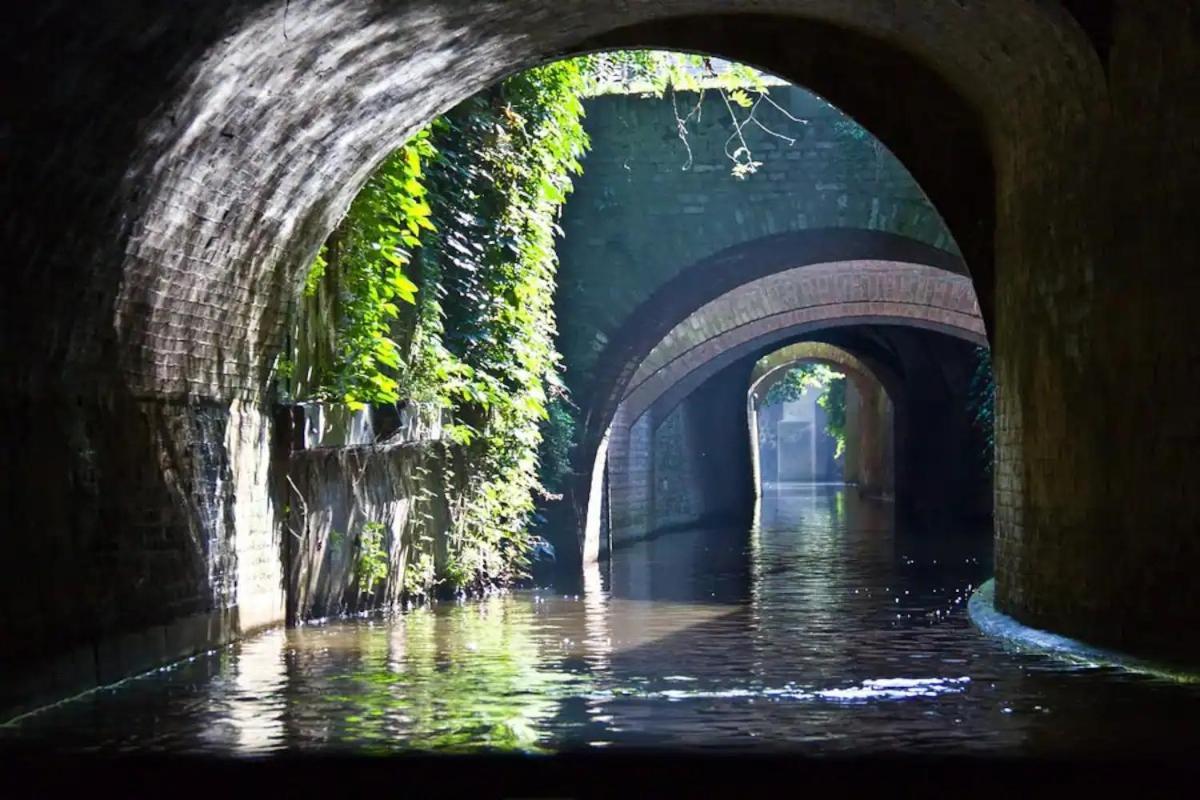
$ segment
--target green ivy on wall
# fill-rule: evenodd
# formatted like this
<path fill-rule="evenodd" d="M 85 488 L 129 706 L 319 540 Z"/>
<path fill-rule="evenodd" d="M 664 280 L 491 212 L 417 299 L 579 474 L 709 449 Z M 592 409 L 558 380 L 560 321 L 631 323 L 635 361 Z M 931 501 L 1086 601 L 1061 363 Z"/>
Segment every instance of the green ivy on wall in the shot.
<path fill-rule="evenodd" d="M 548 395 L 561 394 L 553 303 L 557 261 L 554 247 L 558 214 L 589 143 L 581 123 L 585 60 L 562 61 L 518 75 L 446 112 L 385 160 L 370 177 L 310 268 L 289 350 L 279 370 L 290 399 L 316 399 L 356 408 L 371 404 L 425 403 L 449 412 L 450 463 L 456 479 L 450 544 L 442 576 L 433 575 L 430 538 L 414 543 L 404 581 L 409 594 L 427 594 L 436 579 L 458 591 L 508 581 L 525 567 L 528 522 L 540 484 L 538 453 L 544 427 L 567 438 L 549 448 L 563 459 L 570 446 L 571 427 L 548 411 Z"/>
<path fill-rule="evenodd" d="M 745 177 L 759 166 L 741 134 L 748 125 L 762 126 L 755 109 L 773 106 L 764 76 L 751 69 L 699 57 L 648 51 L 624 51 L 560 61 L 516 75 L 467 100 L 434 121 L 378 166 L 318 255 L 309 272 L 286 354 L 278 366 L 286 401 L 318 400 L 351 408 L 403 403 L 445 414 L 454 487 L 450 544 L 442 574 L 434 575 L 430 537 L 413 543 L 403 581 L 408 594 L 428 594 L 435 579 L 458 591 L 508 581 L 524 570 L 534 499 L 563 492 L 569 480 L 578 413 L 561 382 L 554 313 L 557 219 L 589 143 L 582 125 L 582 96 L 607 91 L 648 91 L 675 99 L 677 90 L 716 90 L 725 101 L 732 131 L 728 153 L 735 177 Z M 677 134 L 688 149 L 687 125 L 699 109 L 677 111 Z"/>

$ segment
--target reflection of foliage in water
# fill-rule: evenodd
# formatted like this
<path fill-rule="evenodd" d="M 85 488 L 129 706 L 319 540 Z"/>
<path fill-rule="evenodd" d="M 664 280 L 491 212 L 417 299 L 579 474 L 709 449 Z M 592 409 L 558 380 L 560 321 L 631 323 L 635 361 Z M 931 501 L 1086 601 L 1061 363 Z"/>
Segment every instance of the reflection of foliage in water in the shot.
<path fill-rule="evenodd" d="M 338 681 L 338 692 L 326 696 L 343 710 L 353 709 L 344 719 L 343 740 L 383 752 L 405 749 L 460 751 L 489 750 L 543 752 L 544 724 L 556 715 L 560 699 L 586 691 L 587 676 L 570 674 L 549 662 L 544 643 L 535 638 L 536 614 L 530 605 L 511 602 L 511 598 L 495 597 L 481 602 L 437 610 L 413 609 L 390 625 L 361 628 L 359 666 Z"/>

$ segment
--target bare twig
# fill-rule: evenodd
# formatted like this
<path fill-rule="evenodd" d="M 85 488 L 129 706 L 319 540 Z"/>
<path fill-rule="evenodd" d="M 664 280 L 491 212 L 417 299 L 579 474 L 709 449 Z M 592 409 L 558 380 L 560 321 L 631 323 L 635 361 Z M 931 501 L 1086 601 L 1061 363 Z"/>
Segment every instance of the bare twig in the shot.
<path fill-rule="evenodd" d="M 672 84 L 671 91 L 672 112 L 675 118 L 677 135 L 683 144 L 687 153 L 687 160 L 681 169 L 685 171 L 691 168 L 693 161 L 693 155 L 688 138 L 687 124 L 694 114 L 699 122 L 705 90 L 701 87 L 696 105 L 686 116 L 681 117 L 678 110 L 676 90 Z"/>
<path fill-rule="evenodd" d="M 787 110 L 773 100 L 766 91 L 760 92 L 760 99 L 765 100 L 771 105 L 791 120 L 798 123 L 807 125 L 809 121 L 803 118 L 799 118 L 793 115 Z"/>
<path fill-rule="evenodd" d="M 720 94 L 729 113 L 733 124 L 734 132 L 725 140 L 724 149 L 726 154 L 734 164 L 734 176 L 741 177 L 747 173 L 752 173 L 756 168 L 749 146 L 744 137 L 743 130 L 746 121 L 739 121 L 726 91 L 721 90 Z M 739 148 L 730 154 L 729 143 L 736 138 L 740 144 Z M 741 160 L 744 153 L 745 161 Z"/>
<path fill-rule="evenodd" d="M 287 481 L 299 499 L 303 513 L 304 521 L 306 526 L 309 516 L 309 510 L 305 499 L 303 495 L 296 486 L 290 475 L 285 475 Z M 299 541 L 303 541 L 303 537 L 298 534 L 288 524 L 288 531 Z"/>

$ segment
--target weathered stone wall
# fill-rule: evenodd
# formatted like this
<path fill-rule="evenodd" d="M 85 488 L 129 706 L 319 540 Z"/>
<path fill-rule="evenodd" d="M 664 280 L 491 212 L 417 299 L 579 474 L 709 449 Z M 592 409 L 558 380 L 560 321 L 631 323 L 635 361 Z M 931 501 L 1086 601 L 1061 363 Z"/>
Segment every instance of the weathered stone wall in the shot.
<path fill-rule="evenodd" d="M 444 566 L 450 519 L 450 503 L 456 492 L 451 481 L 446 450 L 441 444 L 403 444 L 391 446 L 313 449 L 293 453 L 288 461 L 289 497 L 288 532 L 288 621 L 294 622 L 396 605 L 402 596 L 406 568 L 420 552 L 432 557 L 435 571 Z M 365 524 L 383 525 L 382 546 L 387 555 L 387 576 L 367 591 L 356 566 Z"/>
<path fill-rule="evenodd" d="M 5 513 L 24 514 L 5 540 L 7 557 L 20 566 L 20 578 L 3 584 L 3 676 L 0 709 L 11 710 L 63 696 L 217 646 L 245 632 L 283 620 L 282 542 L 276 525 L 270 418 L 256 405 L 110 399 L 102 414 L 83 406 L 65 408 L 46 403 L 24 417 L 6 416 L 6 481 Z M 142 461 L 147 450 L 159 454 L 153 463 Z M 16 425 L 18 419 L 32 420 L 33 426 Z"/>

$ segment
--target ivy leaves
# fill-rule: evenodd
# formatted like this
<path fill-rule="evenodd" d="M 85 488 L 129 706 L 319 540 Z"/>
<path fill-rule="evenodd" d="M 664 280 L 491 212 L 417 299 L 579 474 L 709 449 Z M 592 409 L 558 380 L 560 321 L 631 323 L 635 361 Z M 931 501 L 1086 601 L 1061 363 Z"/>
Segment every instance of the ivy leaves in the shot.
<path fill-rule="evenodd" d="M 450 546 L 442 577 L 457 589 L 512 577 L 523 564 L 534 493 L 539 491 L 538 456 L 543 426 L 549 418 L 547 385 L 561 388 L 553 309 L 559 212 L 589 143 L 582 127 L 584 75 L 580 61 L 563 61 L 518 75 L 452 109 L 382 162 L 310 269 L 305 293 L 336 293 L 336 353 L 318 383 L 320 397 L 352 408 L 403 401 L 431 405 L 450 414 L 444 430 L 458 467 Z M 429 576 L 428 562 L 413 554 L 420 567 L 407 577 L 410 591 Z"/>
<path fill-rule="evenodd" d="M 399 374 L 404 364 L 401 348 L 391 334 L 401 315 L 401 304 L 416 305 L 419 286 L 405 273 L 411 268 L 414 251 L 420 246 L 422 235 L 435 231 L 421 164 L 435 155 L 428 131 L 423 131 L 386 159 L 364 185 L 332 237 L 321 250 L 309 272 L 304 292 L 311 297 L 324 286 L 337 295 L 336 352 L 328 374 L 321 376 L 319 394 L 322 399 L 343 403 L 354 411 L 372 403 L 393 403 L 402 398 Z"/>
<path fill-rule="evenodd" d="M 443 362 L 436 367 L 455 376 L 444 392 L 455 419 L 447 432 L 468 463 L 472 485 L 458 512 L 447 572 L 451 582 L 480 582 L 515 571 L 523 561 L 534 494 L 539 491 L 538 457 L 543 425 L 549 418 L 547 385 L 558 385 L 553 304 L 557 258 L 555 253 L 556 219 L 588 143 L 581 124 L 583 77 L 579 62 L 567 61 L 525 72 L 451 110 L 435 125 L 433 135 L 439 155 L 430 168 L 429 187 L 438 232 L 421 253 L 424 276 L 438 288 Z"/>
<path fill-rule="evenodd" d="M 364 186 L 310 270 L 305 292 L 336 295 L 336 352 L 318 381 L 320 398 L 353 407 L 406 401 L 446 411 L 454 486 L 450 546 L 440 579 L 459 589 L 512 578 L 524 565 L 534 494 L 540 490 L 538 452 L 550 414 L 547 387 L 561 395 L 554 314 L 557 219 L 589 143 L 582 124 L 586 61 L 562 61 L 518 75 L 452 109 L 383 161 Z M 405 581 L 409 592 L 428 589 L 433 578 L 427 554 L 417 545 Z M 377 571 L 373 537 L 362 570 L 369 590 Z M 561 420 L 549 430 L 571 433 Z"/>

